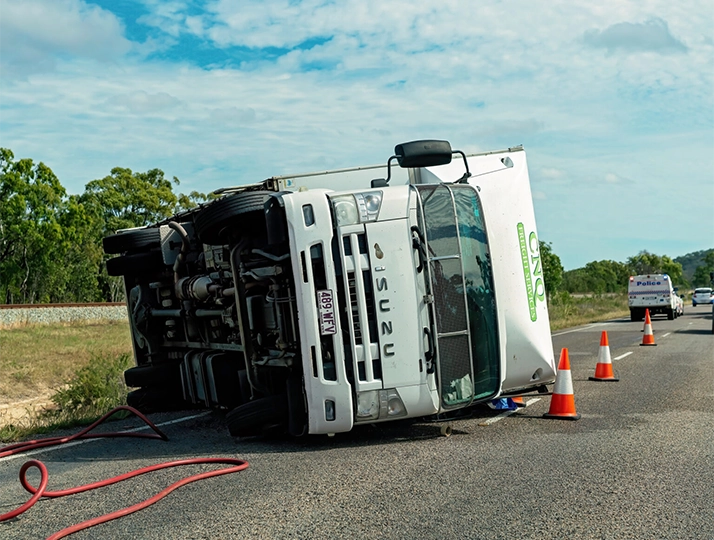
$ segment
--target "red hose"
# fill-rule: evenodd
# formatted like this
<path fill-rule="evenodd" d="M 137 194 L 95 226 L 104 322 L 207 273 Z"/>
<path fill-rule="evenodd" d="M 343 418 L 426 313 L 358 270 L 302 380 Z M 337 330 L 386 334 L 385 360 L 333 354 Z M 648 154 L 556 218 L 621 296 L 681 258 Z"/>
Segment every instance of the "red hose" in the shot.
<path fill-rule="evenodd" d="M 14 518 L 29 509 L 42 497 L 52 498 L 75 494 L 110 485 L 146 473 L 168 468 L 192 464 L 222 463 L 233 466 L 206 472 L 187 477 L 169 486 L 147 500 L 123 509 L 94 518 L 66 528 L 51 535 L 48 540 L 60 539 L 81 530 L 125 516 L 152 505 L 179 487 L 198 480 L 241 471 L 248 467 L 248 461 L 231 458 L 197 458 L 167 462 L 149 466 L 104 480 L 60 491 L 46 491 L 48 480 L 48 472 L 44 464 L 37 460 L 30 460 L 21 467 L 19 475 L 21 484 L 32 496 L 26 503 L 11 512 L 0 515 L 0 522 Z M 89 427 L 70 437 L 55 437 L 11 445 L 0 449 L 0 457 L 14 454 L 36 448 L 65 443 L 78 439 L 97 437 L 117 437 L 126 436 L 167 439 L 163 433 L 141 413 L 130 407 L 122 406 L 109 412 Z M 88 435 L 89 431 L 121 409 L 135 413 L 154 430 L 156 434 L 140 434 L 129 432 L 118 432 Z M 41 476 L 39 485 L 36 489 L 26 480 L 26 471 L 32 467 L 38 468 Z"/>

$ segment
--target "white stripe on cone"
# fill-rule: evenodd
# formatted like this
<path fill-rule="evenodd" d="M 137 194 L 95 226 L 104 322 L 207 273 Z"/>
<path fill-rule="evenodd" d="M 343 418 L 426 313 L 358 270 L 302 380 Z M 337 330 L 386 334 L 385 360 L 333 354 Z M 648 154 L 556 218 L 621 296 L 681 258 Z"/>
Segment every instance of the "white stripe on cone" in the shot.
<path fill-rule="evenodd" d="M 560 394 L 565 395 L 574 394 L 573 388 L 571 370 L 560 370 L 557 374 L 553 392 L 553 394 Z"/>

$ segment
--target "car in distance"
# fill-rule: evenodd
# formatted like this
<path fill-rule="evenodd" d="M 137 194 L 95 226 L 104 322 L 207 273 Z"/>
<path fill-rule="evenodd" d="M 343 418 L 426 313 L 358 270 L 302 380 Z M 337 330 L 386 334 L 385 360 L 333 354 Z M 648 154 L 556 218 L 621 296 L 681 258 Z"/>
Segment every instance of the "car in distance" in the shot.
<path fill-rule="evenodd" d="M 692 306 L 695 307 L 699 304 L 710 304 L 714 303 L 713 288 L 696 288 L 692 296 Z"/>

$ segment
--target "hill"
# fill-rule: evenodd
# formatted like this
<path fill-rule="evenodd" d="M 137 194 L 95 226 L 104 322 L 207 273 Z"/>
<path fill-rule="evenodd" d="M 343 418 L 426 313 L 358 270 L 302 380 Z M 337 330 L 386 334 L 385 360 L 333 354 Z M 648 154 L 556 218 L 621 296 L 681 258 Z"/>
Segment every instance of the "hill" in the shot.
<path fill-rule="evenodd" d="M 707 253 L 714 251 L 714 249 L 710 249 L 708 250 L 703 250 L 690 253 L 673 259 L 676 262 L 681 264 L 683 269 L 683 275 L 686 280 L 691 283 L 694 274 L 697 267 L 704 264 L 704 258 Z"/>

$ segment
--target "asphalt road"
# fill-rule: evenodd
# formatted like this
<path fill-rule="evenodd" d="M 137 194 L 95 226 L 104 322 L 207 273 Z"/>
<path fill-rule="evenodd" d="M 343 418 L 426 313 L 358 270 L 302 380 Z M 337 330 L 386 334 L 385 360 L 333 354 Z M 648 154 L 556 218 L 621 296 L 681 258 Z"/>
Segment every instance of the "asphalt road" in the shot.
<path fill-rule="evenodd" d="M 419 423 L 366 427 L 343 435 L 292 440 L 231 439 L 218 416 L 211 414 L 163 426 L 169 442 L 125 439 L 99 440 L 31 455 L 48 465 L 51 489 L 61 489 L 101 479 L 161 461 L 204 456 L 236 457 L 250 461 L 248 470 L 186 485 L 150 508 L 73 535 L 71 539 L 205 539 L 227 538 L 304 539 L 362 538 L 575 539 L 714 539 L 714 361 L 711 310 L 687 307 L 685 316 L 673 321 L 653 319 L 656 347 L 641 347 L 643 324 L 619 320 L 554 333 L 556 357 L 564 346 L 569 350 L 578 421 L 542 419 L 550 404 L 550 396 L 531 397 L 532 405 L 504 417 L 485 407 L 474 408 L 470 417 L 452 421 L 453 435 L 441 437 L 439 423 Z M 0 524 L 0 539 L 42 539 L 65 527 L 141 501 L 188 474 L 211 469 L 208 465 L 162 471 L 89 493 L 43 500 L 19 518 Z M 29 497 L 17 480 L 18 469 L 30 455 L 0 459 L 0 514 L 24 503 Z M 602 330 L 607 330 L 615 374 L 620 382 L 594 382 L 587 379 L 594 373 Z M 191 413 L 152 415 L 157 423 L 183 418 Z M 111 430 L 139 425 L 129 419 L 106 426 Z M 36 484 L 38 475 L 31 471 L 30 478 Z"/>

